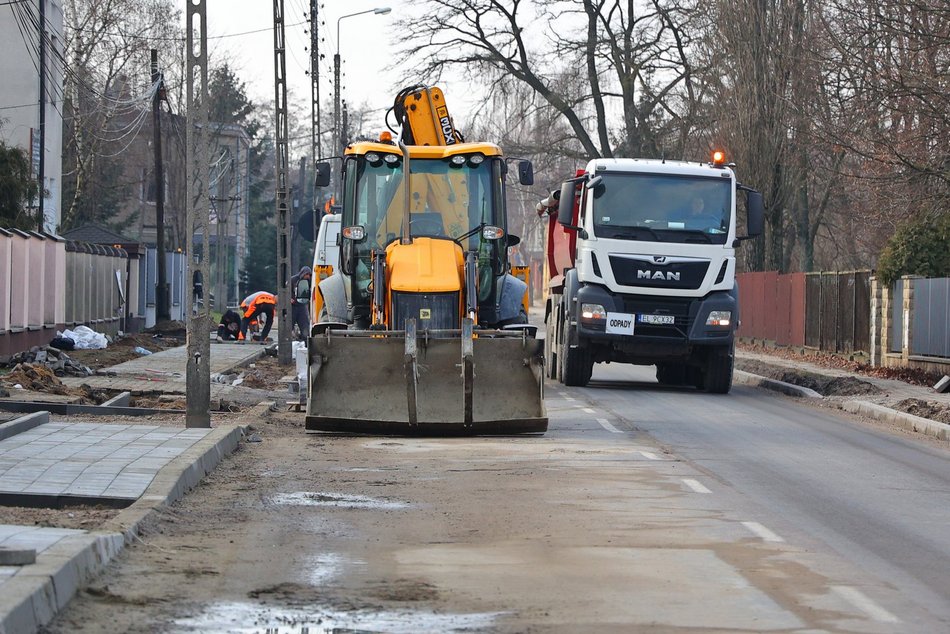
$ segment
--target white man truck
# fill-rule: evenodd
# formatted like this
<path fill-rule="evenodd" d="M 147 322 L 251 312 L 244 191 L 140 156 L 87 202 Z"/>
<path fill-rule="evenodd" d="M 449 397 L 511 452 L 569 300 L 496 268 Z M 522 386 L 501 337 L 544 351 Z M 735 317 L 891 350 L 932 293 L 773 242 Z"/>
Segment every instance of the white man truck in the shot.
<path fill-rule="evenodd" d="M 538 205 L 539 214 L 548 217 L 545 372 L 566 385 L 583 386 L 589 382 L 594 364 L 616 362 L 656 366 L 656 380 L 665 385 L 691 385 L 711 393 L 728 393 L 732 384 L 735 333 L 739 318 L 735 252 L 741 241 L 761 234 L 764 220 L 761 193 L 741 184 L 719 151 L 709 163 L 638 159 L 595 159 Z M 746 226 L 742 236 L 737 233 L 737 195 L 740 191 L 746 194 Z"/>

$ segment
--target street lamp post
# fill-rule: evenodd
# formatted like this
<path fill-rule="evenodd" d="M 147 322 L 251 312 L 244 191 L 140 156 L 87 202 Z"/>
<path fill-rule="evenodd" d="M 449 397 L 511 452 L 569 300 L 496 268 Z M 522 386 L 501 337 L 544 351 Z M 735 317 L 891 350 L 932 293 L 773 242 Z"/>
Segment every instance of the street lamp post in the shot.
<path fill-rule="evenodd" d="M 387 14 L 391 11 L 391 7 L 382 7 L 349 14 L 340 17 L 337 21 L 337 29 L 336 52 L 334 56 L 334 93 L 335 97 L 334 108 L 333 133 L 333 152 L 342 151 L 343 139 L 343 132 L 340 126 L 341 94 L 342 86 L 340 76 L 340 24 L 343 19 L 360 15 L 371 13 L 379 15 Z"/>

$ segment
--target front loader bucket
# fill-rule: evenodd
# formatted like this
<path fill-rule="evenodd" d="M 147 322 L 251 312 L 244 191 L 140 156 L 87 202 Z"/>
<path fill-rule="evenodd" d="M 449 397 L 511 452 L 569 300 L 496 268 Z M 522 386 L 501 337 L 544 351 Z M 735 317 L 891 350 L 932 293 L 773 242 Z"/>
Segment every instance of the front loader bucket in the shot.
<path fill-rule="evenodd" d="M 329 330 L 309 340 L 310 371 L 306 431 L 323 431 L 411 435 L 415 434 L 438 435 L 509 434 L 546 431 L 548 422 L 542 398 L 542 341 L 521 332 L 481 331 L 473 339 L 470 323 L 460 331 L 429 331 L 416 334 L 414 320 L 408 320 L 406 332 L 354 331 Z"/>

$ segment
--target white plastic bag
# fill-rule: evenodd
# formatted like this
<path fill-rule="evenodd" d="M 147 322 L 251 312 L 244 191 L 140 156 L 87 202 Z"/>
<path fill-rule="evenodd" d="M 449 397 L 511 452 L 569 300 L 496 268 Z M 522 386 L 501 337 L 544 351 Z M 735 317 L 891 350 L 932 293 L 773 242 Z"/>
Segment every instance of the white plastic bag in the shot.
<path fill-rule="evenodd" d="M 105 335 L 99 333 L 84 325 L 80 325 L 74 330 L 66 330 L 59 335 L 72 339 L 75 343 L 75 349 L 104 349 L 108 346 L 108 341 Z"/>

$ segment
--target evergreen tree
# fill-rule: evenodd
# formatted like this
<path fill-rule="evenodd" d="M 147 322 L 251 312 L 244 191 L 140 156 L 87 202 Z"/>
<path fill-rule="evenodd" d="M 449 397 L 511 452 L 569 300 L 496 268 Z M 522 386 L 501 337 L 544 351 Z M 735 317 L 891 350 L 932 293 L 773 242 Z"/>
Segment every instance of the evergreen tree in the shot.
<path fill-rule="evenodd" d="M 39 227 L 38 212 L 30 209 L 31 201 L 37 196 L 38 190 L 37 183 L 30 177 L 30 165 L 25 152 L 21 148 L 9 147 L 0 140 L 0 223 L 3 227 L 35 230 Z"/>

